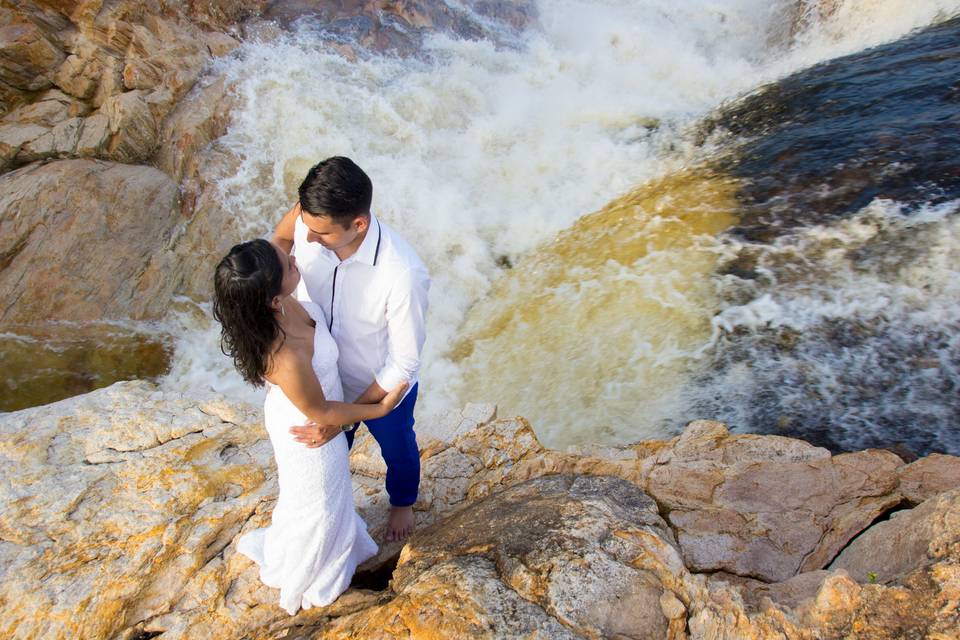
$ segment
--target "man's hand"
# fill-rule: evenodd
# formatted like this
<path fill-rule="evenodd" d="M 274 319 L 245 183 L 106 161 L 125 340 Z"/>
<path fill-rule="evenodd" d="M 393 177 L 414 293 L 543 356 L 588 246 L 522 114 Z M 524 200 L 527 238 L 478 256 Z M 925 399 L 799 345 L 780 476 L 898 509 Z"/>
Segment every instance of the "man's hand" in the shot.
<path fill-rule="evenodd" d="M 309 448 L 316 448 L 322 446 L 334 438 L 341 433 L 341 429 L 340 425 L 319 425 L 313 422 L 309 422 L 305 425 L 290 427 L 289 432 L 294 435 L 294 440 L 299 443 L 303 444 Z"/>

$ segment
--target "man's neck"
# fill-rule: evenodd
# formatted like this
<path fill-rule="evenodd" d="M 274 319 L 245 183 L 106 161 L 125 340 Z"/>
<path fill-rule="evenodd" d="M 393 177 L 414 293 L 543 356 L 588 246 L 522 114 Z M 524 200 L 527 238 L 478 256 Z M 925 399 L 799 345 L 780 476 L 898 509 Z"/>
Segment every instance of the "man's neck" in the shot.
<path fill-rule="evenodd" d="M 349 244 L 339 248 L 334 251 L 335 254 L 341 262 L 345 261 L 356 253 L 359 249 L 369 231 L 369 227 L 361 233 Z"/>

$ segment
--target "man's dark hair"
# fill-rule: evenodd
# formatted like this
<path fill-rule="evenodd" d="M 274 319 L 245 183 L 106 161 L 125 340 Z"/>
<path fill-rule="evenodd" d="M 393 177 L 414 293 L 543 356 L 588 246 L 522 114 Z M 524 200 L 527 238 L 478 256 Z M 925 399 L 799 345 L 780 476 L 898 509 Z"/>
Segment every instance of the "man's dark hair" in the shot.
<path fill-rule="evenodd" d="M 346 228 L 355 217 L 369 214 L 372 197 L 372 182 L 365 172 L 347 157 L 336 156 L 324 160 L 312 167 L 299 187 L 299 198 L 300 206 L 306 213 L 317 216 L 329 216 Z"/>

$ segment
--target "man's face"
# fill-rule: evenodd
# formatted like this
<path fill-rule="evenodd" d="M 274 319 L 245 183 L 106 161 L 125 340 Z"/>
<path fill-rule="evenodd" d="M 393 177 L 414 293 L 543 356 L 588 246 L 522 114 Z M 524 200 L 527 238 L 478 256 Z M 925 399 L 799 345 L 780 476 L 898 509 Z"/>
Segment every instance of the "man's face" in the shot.
<path fill-rule="evenodd" d="M 308 229 L 307 240 L 311 242 L 317 242 L 327 249 L 333 251 L 347 246 L 354 242 L 365 227 L 366 221 L 361 217 L 354 218 L 346 228 L 330 216 L 314 215 L 303 212 L 299 216 Z"/>

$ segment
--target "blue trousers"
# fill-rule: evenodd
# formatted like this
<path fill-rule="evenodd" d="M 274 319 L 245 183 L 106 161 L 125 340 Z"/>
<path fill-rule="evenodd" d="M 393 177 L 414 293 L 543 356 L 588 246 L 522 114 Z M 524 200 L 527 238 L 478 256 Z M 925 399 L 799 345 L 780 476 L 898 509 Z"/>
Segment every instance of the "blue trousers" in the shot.
<path fill-rule="evenodd" d="M 386 481 L 386 489 L 392 506 L 412 506 L 417 500 L 420 477 L 420 457 L 414 429 L 414 409 L 418 393 L 418 384 L 415 384 L 401 403 L 389 415 L 364 422 L 378 443 L 387 466 Z M 352 430 L 346 433 L 348 446 L 352 448 L 357 424 Z"/>

